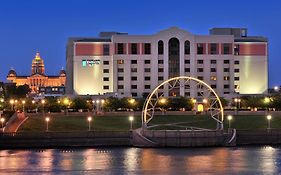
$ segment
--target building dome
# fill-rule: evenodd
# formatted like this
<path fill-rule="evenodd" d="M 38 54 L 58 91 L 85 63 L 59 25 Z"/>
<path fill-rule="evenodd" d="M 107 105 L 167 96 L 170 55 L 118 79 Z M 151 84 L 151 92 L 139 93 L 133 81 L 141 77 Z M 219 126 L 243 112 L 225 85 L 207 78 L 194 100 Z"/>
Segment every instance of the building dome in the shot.
<path fill-rule="evenodd" d="M 15 70 L 13 69 L 12 69 L 8 72 L 8 76 L 11 77 L 16 77 L 17 75 Z"/>
<path fill-rule="evenodd" d="M 60 69 L 59 75 L 61 76 L 65 76 L 66 75 L 66 71 L 62 69 L 61 71 Z"/>
<path fill-rule="evenodd" d="M 34 59 L 32 61 L 32 74 L 39 74 L 44 75 L 45 72 L 44 63 L 43 59 L 40 57 L 40 53 L 38 52 L 37 52 Z"/>

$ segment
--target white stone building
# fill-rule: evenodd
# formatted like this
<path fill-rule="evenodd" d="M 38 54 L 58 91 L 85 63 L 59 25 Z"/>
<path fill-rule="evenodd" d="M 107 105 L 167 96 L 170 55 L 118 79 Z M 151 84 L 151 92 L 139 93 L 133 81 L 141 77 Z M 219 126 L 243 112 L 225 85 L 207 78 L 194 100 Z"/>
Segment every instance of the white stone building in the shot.
<path fill-rule="evenodd" d="M 137 97 L 142 97 L 147 95 L 158 85 L 165 80 L 177 76 L 191 76 L 203 80 L 213 88 L 221 97 L 231 98 L 241 95 L 263 94 L 267 93 L 268 85 L 268 46 L 267 39 L 263 37 L 251 36 L 247 36 L 247 29 L 243 28 L 214 28 L 210 30 L 210 35 L 196 35 L 176 27 L 172 27 L 152 35 L 128 35 L 127 33 L 107 32 L 102 32 L 98 38 L 70 38 L 67 45 L 67 73 L 66 90 L 67 94 L 78 95 L 96 95 L 113 94 L 118 96 Z M 183 88 L 169 95 L 179 96 L 198 97 L 197 89 L 193 89 L 187 90 Z"/>

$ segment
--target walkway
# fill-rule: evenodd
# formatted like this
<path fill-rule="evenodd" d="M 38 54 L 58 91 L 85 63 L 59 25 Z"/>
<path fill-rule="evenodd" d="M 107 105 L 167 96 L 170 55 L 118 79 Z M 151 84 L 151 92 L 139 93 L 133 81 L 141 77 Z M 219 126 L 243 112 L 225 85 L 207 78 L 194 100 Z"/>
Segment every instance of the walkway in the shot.
<path fill-rule="evenodd" d="M 27 119 L 29 118 L 24 116 L 26 115 L 24 113 L 20 113 L 16 112 L 9 120 L 6 126 L 5 127 L 4 132 L 17 132 L 18 129 L 23 122 Z"/>

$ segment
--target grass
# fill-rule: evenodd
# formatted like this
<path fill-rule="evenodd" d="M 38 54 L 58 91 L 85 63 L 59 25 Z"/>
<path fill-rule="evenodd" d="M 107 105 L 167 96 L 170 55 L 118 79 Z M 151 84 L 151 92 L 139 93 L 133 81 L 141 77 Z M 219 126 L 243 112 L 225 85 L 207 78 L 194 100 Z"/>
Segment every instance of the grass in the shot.
<path fill-rule="evenodd" d="M 214 129 L 216 128 L 216 122 L 208 116 L 200 115 L 195 116 L 195 115 L 188 116 L 178 115 L 174 115 L 165 116 L 159 115 L 161 116 L 155 116 L 151 122 L 152 125 L 157 124 L 180 123 L 180 125 L 184 127 L 190 126 Z M 88 131 L 88 125 L 87 116 L 52 116 L 49 125 L 49 131 Z M 93 120 L 91 124 L 91 128 L 95 130 L 108 131 L 126 131 L 130 129 L 130 123 L 127 116 L 123 115 L 124 116 L 99 116 L 93 117 Z M 233 120 L 231 122 L 231 127 L 238 129 L 266 129 L 268 122 L 265 116 L 251 115 L 248 116 L 244 115 L 240 115 L 236 116 L 233 116 Z M 43 117 L 35 116 L 30 118 L 20 127 L 19 131 L 24 132 L 32 131 L 33 132 L 40 132 L 46 130 L 46 123 Z M 273 116 L 271 122 L 271 127 L 281 129 L 281 116 Z M 135 116 L 133 123 L 133 127 L 137 128 L 141 127 L 141 116 Z M 183 128 L 176 128 L 169 126 L 162 126 L 154 129 L 185 129 Z M 228 122 L 225 118 L 224 125 L 225 129 L 229 128 L 228 127 Z"/>

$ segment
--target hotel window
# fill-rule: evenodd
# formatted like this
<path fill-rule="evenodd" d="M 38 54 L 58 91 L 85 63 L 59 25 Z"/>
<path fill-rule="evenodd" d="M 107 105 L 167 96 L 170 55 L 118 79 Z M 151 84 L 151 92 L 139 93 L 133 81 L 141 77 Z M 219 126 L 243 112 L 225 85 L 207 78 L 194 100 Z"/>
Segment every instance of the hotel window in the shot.
<path fill-rule="evenodd" d="M 210 71 L 212 72 L 216 72 L 216 68 L 211 68 Z"/>
<path fill-rule="evenodd" d="M 158 64 L 163 64 L 164 62 L 164 60 L 158 60 Z"/>
<path fill-rule="evenodd" d="M 109 81 L 109 77 L 105 77 L 104 76 L 103 81 Z"/>
<path fill-rule="evenodd" d="M 231 44 L 227 43 L 224 43 L 223 46 L 223 54 L 228 55 L 226 54 L 230 54 L 230 48 Z"/>
<path fill-rule="evenodd" d="M 132 81 L 136 81 L 137 79 L 138 78 L 134 76 L 132 77 L 131 78 Z"/>
<path fill-rule="evenodd" d="M 137 85 L 131 85 L 131 89 L 137 89 Z"/>
<path fill-rule="evenodd" d="M 224 72 L 229 72 L 229 68 L 224 68 Z"/>
<path fill-rule="evenodd" d="M 161 39 L 158 43 L 158 55 L 163 55 L 163 54 L 164 48 L 163 50 L 164 44 L 162 40 Z"/>
<path fill-rule="evenodd" d="M 118 70 L 117 70 L 119 73 L 124 72 L 124 69 L 122 68 L 118 68 Z"/>
<path fill-rule="evenodd" d="M 230 61 L 228 60 L 224 60 L 224 64 L 229 64 Z"/>
<path fill-rule="evenodd" d="M 105 69 L 104 68 L 103 73 L 109 73 L 109 69 Z"/>
<path fill-rule="evenodd" d="M 159 76 L 158 79 L 158 81 L 162 81 L 164 79 L 163 76 Z"/>
<path fill-rule="evenodd" d="M 217 79 L 217 77 L 216 76 L 212 76 L 211 75 L 210 80 L 216 81 Z"/>
<path fill-rule="evenodd" d="M 224 80 L 226 80 L 226 81 L 230 79 L 229 76 L 224 76 Z"/>
<path fill-rule="evenodd" d="M 124 64 L 124 60 L 123 59 L 119 59 L 118 61 L 117 59 L 117 64 Z"/>
<path fill-rule="evenodd" d="M 110 49 L 109 44 L 103 44 L 103 55 L 107 55 L 106 56 L 110 55 Z"/>
<path fill-rule="evenodd" d="M 203 80 L 203 76 L 199 76 L 197 77 L 199 80 Z"/>
<path fill-rule="evenodd" d="M 134 91 L 132 94 L 133 97 L 136 97 L 137 95 L 136 91 L 135 93 Z"/>
<path fill-rule="evenodd" d="M 122 85 L 118 85 L 118 89 L 124 89 L 124 86 Z"/>
<path fill-rule="evenodd" d="M 236 73 L 239 73 L 239 69 L 234 69 L 235 74 Z"/>
<path fill-rule="evenodd" d="M 190 43 L 187 39 L 185 42 L 185 55 L 189 55 L 190 53 Z"/>
<path fill-rule="evenodd" d="M 151 44 L 149 43 L 145 43 L 144 46 L 144 54 L 151 54 Z"/>
<path fill-rule="evenodd" d="M 150 68 L 144 68 L 144 72 L 150 72 Z"/>
<path fill-rule="evenodd" d="M 197 64 L 203 64 L 205 62 L 202 60 L 197 60 Z"/>
<path fill-rule="evenodd" d="M 109 89 L 109 86 L 103 86 L 103 90 L 104 88 L 105 90 Z"/>
<path fill-rule="evenodd" d="M 131 60 L 131 64 L 137 64 L 137 60 Z"/>
<path fill-rule="evenodd" d="M 131 46 L 131 54 L 137 54 L 137 43 L 132 43 Z"/>
<path fill-rule="evenodd" d="M 234 77 L 234 78 L 235 81 L 239 81 L 240 78 L 238 77 Z"/>
<path fill-rule="evenodd" d="M 190 64 L 190 60 L 185 60 L 185 64 Z"/>
<path fill-rule="evenodd" d="M 162 68 L 158 68 L 158 72 L 163 72 L 164 69 Z"/>
<path fill-rule="evenodd" d="M 224 92 L 224 94 L 229 94 L 229 92 Z"/>
<path fill-rule="evenodd" d="M 185 92 L 185 96 L 190 96 L 190 92 Z"/>
<path fill-rule="evenodd" d="M 124 79 L 124 77 L 118 77 L 118 81 L 123 81 Z"/>
<path fill-rule="evenodd" d="M 109 61 L 103 61 L 104 66 L 105 65 L 109 65 Z"/>
<path fill-rule="evenodd" d="M 203 72 L 203 68 L 197 68 L 197 72 Z"/>
<path fill-rule="evenodd" d="M 239 85 L 234 85 L 234 89 L 238 90 L 240 87 Z"/>
<path fill-rule="evenodd" d="M 117 43 L 117 54 L 124 54 L 124 43 Z"/>
<path fill-rule="evenodd" d="M 229 85 L 224 85 L 225 90 L 226 89 L 229 88 Z"/>
<path fill-rule="evenodd" d="M 211 85 L 211 88 L 216 89 L 216 85 Z"/>
<path fill-rule="evenodd" d="M 216 64 L 216 60 L 211 60 L 210 63 L 212 64 Z"/>
<path fill-rule="evenodd" d="M 144 64 L 150 64 L 150 60 L 144 60 Z"/>
<path fill-rule="evenodd" d="M 235 65 L 239 65 L 240 64 L 239 60 L 235 60 L 234 63 Z"/>
<path fill-rule="evenodd" d="M 197 54 L 204 54 L 204 48 L 202 43 L 197 43 Z"/>
<path fill-rule="evenodd" d="M 146 85 L 145 84 L 144 89 L 150 89 L 150 85 Z"/>
<path fill-rule="evenodd" d="M 137 68 L 131 68 L 131 72 L 137 72 Z"/>
<path fill-rule="evenodd" d="M 190 68 L 185 68 L 185 72 L 190 72 Z"/>
<path fill-rule="evenodd" d="M 209 54 L 213 54 L 211 55 L 216 54 L 217 54 L 217 44 L 215 43 L 211 43 L 210 46 L 210 51 L 211 53 Z"/>
<path fill-rule="evenodd" d="M 150 81 L 150 77 L 147 76 L 145 77 L 144 78 L 145 81 Z"/>
<path fill-rule="evenodd" d="M 234 49 L 234 55 L 239 55 L 239 44 L 235 44 Z"/>

